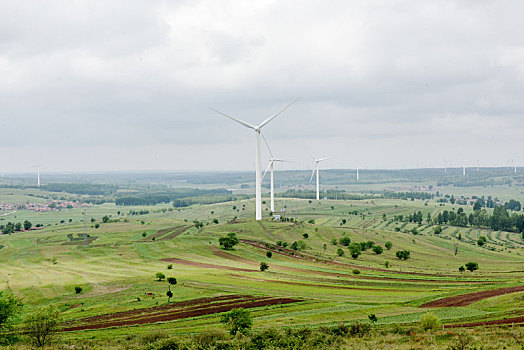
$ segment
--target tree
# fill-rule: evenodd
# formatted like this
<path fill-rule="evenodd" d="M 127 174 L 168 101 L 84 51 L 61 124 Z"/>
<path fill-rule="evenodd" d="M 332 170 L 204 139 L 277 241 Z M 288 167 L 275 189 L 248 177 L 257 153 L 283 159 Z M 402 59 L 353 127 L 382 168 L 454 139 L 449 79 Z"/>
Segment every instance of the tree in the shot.
<path fill-rule="evenodd" d="M 177 279 L 174 277 L 168 277 L 167 280 L 169 288 L 170 291 L 171 285 L 176 285 L 177 283 Z"/>
<path fill-rule="evenodd" d="M 474 262 L 469 262 L 465 264 L 466 269 L 470 271 L 471 272 L 472 272 L 479 269 L 479 267 L 478 263 Z"/>
<path fill-rule="evenodd" d="M 60 330 L 60 326 L 62 322 L 60 312 L 55 308 L 51 306 L 45 308 L 41 308 L 36 311 L 29 314 L 25 321 L 25 331 L 35 345 L 42 347 L 50 343 Z"/>
<path fill-rule="evenodd" d="M 383 250 L 384 249 L 380 246 L 377 245 L 372 248 L 372 249 L 374 253 L 378 255 L 381 254 L 382 254 Z"/>
<path fill-rule="evenodd" d="M 163 281 L 161 280 L 165 279 L 165 275 L 161 272 L 157 272 L 155 275 L 155 276 L 158 280 L 159 281 Z"/>
<path fill-rule="evenodd" d="M 32 225 L 32 223 L 30 222 L 31 221 L 25 220 L 23 224 L 24 230 L 27 230 L 31 229 Z"/>
<path fill-rule="evenodd" d="M 267 251 L 266 255 L 268 258 L 272 258 L 272 252 L 271 251 Z"/>
<path fill-rule="evenodd" d="M 434 234 L 438 235 L 438 234 L 442 233 L 442 229 L 440 225 L 437 225 L 434 229 Z"/>
<path fill-rule="evenodd" d="M 375 314 L 371 314 L 367 316 L 369 317 L 368 318 L 373 324 L 378 321 L 378 319 Z"/>
<path fill-rule="evenodd" d="M 410 258 L 410 252 L 411 251 L 407 250 L 396 251 L 396 257 L 402 260 L 406 260 Z"/>
<path fill-rule="evenodd" d="M 342 237 L 339 239 L 339 243 L 344 246 L 349 246 L 350 242 L 351 244 L 351 239 L 348 237 Z"/>
<path fill-rule="evenodd" d="M 305 233 L 302 235 L 304 239 L 308 239 L 309 237 L 308 233 Z"/>
<path fill-rule="evenodd" d="M 174 267 L 173 266 L 172 264 L 168 264 L 167 267 L 168 270 L 170 270 Z"/>
<path fill-rule="evenodd" d="M 215 218 L 211 221 L 215 224 L 218 224 L 219 222 L 217 218 Z"/>
<path fill-rule="evenodd" d="M 246 334 L 252 326 L 252 321 L 251 316 L 249 311 L 242 308 L 236 308 L 225 314 L 221 317 L 221 321 L 229 331 L 231 335 L 236 335 L 237 333 L 241 333 Z"/>
<path fill-rule="evenodd" d="M 337 254 L 340 258 L 341 257 L 345 254 L 343 249 L 339 248 L 337 250 Z"/>
<path fill-rule="evenodd" d="M 431 330 L 437 330 L 440 326 L 440 321 L 436 315 L 432 312 L 427 312 L 429 313 L 423 314 L 420 318 L 420 324 L 422 328 L 424 331 Z"/>
<path fill-rule="evenodd" d="M 362 250 L 362 246 L 360 244 L 356 243 L 351 243 L 348 248 L 353 259 L 357 259 L 360 255 Z"/>
<path fill-rule="evenodd" d="M 79 286 L 76 286 L 74 287 L 75 291 L 76 294 L 80 294 L 83 290 L 83 288 Z"/>
<path fill-rule="evenodd" d="M 487 242 L 487 238 L 485 236 L 481 236 L 479 237 L 477 242 L 478 246 L 482 246 L 486 244 Z"/>
<path fill-rule="evenodd" d="M 388 241 L 386 243 L 385 241 L 385 246 L 387 250 L 390 250 L 392 247 L 392 242 Z"/>
<path fill-rule="evenodd" d="M 227 233 L 229 234 L 225 237 L 223 237 L 219 238 L 219 244 L 224 247 L 225 250 L 231 250 L 234 246 L 238 244 L 239 242 L 238 238 L 237 238 L 235 233 Z"/>
<path fill-rule="evenodd" d="M 264 272 L 265 270 L 269 269 L 269 265 L 267 263 L 263 262 L 261 262 L 260 265 L 260 271 Z"/>
<path fill-rule="evenodd" d="M 169 304 L 170 300 L 173 296 L 173 294 L 171 290 L 169 290 L 166 292 L 166 296 L 168 297 L 168 302 Z"/>
<path fill-rule="evenodd" d="M 105 223 L 109 222 L 110 219 L 108 215 L 106 215 L 102 217 L 102 222 Z"/>
<path fill-rule="evenodd" d="M 459 272 L 463 273 L 465 270 L 464 266 L 460 266 L 459 268 Z"/>
<path fill-rule="evenodd" d="M 13 322 L 16 317 L 19 313 L 22 305 L 20 300 L 10 293 L 6 293 L 5 291 L 0 291 L 0 342 L 10 342 L 14 336 L 10 332 L 12 329 Z"/>

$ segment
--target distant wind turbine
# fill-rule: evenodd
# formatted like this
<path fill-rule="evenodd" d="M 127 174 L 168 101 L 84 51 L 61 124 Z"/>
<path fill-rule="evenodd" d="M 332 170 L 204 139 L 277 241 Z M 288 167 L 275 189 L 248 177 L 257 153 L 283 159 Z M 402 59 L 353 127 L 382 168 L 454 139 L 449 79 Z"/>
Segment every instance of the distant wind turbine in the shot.
<path fill-rule="evenodd" d="M 236 118 L 212 108 L 210 109 L 242 125 L 255 131 L 256 141 L 256 156 L 255 160 L 256 168 L 256 220 L 262 220 L 262 211 L 261 188 L 262 175 L 261 172 L 260 147 L 260 136 L 262 127 L 263 127 L 288 108 L 298 100 L 297 98 L 296 100 L 286 106 L 279 111 L 263 121 L 263 122 L 256 126 Z"/>
<path fill-rule="evenodd" d="M 315 158 L 314 156 L 310 154 L 315 163 L 313 171 L 311 177 L 310 182 L 312 182 L 316 170 L 316 199 L 319 200 L 319 163 L 322 161 L 329 159 L 331 157 L 318 158 L 320 159 Z"/>
<path fill-rule="evenodd" d="M 290 162 L 285 160 L 275 158 L 273 155 L 268 143 L 264 135 L 265 134 L 261 134 L 270 154 L 270 156 L 269 163 L 265 170 L 263 176 L 262 174 L 262 179 L 264 178 L 268 170 L 270 170 L 270 208 L 271 212 L 275 212 L 274 199 L 274 162 Z"/>
<path fill-rule="evenodd" d="M 356 180 L 359 181 L 359 167 L 357 167 L 356 170 Z"/>
<path fill-rule="evenodd" d="M 37 186 L 39 189 L 40 185 L 40 164 L 35 164 L 37 165 L 34 165 L 30 168 L 37 168 Z"/>

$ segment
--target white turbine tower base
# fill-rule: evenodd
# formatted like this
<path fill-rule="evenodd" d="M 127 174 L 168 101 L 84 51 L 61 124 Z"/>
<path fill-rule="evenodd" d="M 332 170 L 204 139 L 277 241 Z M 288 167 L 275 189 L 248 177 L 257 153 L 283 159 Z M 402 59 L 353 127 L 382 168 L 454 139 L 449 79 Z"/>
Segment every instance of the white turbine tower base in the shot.
<path fill-rule="evenodd" d="M 286 106 L 279 111 L 268 118 L 261 123 L 257 126 L 248 123 L 212 108 L 210 109 L 242 125 L 255 131 L 256 143 L 256 153 L 255 157 L 256 171 L 256 187 L 255 185 L 256 193 L 256 220 L 262 220 L 262 213 L 261 186 L 262 176 L 261 172 L 260 153 L 260 141 L 261 129 L 272 120 L 284 111 L 298 100 L 297 98 L 296 100 Z"/>

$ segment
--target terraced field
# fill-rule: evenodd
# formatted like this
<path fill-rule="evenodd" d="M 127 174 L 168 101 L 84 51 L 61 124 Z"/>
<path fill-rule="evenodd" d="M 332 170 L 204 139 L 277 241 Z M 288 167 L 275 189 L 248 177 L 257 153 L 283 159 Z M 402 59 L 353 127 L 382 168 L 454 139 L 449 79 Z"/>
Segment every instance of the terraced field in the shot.
<path fill-rule="evenodd" d="M 378 325 L 417 323 L 421 315 L 431 309 L 446 326 L 507 323 L 503 318 L 522 324 L 524 305 L 520 298 L 524 289 L 524 243 L 518 234 L 471 228 L 444 226 L 441 234 L 435 236 L 433 226 L 395 221 L 392 216 L 422 210 L 433 213 L 443 209 L 438 204 L 389 200 L 312 202 L 292 199 L 276 201 L 279 207 L 286 207 L 286 217 L 293 221 L 277 222 L 271 220 L 266 209 L 266 218 L 261 222 L 251 221 L 252 203 L 247 201 L 193 207 L 136 216 L 116 213 L 122 209 L 109 205 L 92 208 L 93 212 L 111 214 L 113 219 L 107 223 L 100 223 L 100 215 L 94 218 L 101 227 L 87 226 L 92 239 L 86 248 L 83 244 L 69 245 L 67 234 L 83 233 L 82 219 L 62 223 L 56 213 L 40 217 L 51 224 L 40 231 L 1 236 L 0 277 L 13 292 L 25 300 L 25 313 L 46 305 L 57 305 L 66 321 L 64 339 L 113 338 L 124 337 L 132 325 L 134 333 L 162 330 L 185 335 L 220 325 L 220 314 L 239 306 L 251 309 L 255 329 L 289 326 L 331 326 L 356 320 L 367 322 L 368 315 L 376 314 Z M 380 255 L 369 249 L 353 260 L 348 248 L 338 242 L 345 236 L 353 242 L 368 242 L 384 248 Z M 178 284 L 172 287 L 174 298 L 167 304 L 167 282 L 154 279 L 157 272 L 177 278 Z M 240 240 L 233 250 L 223 250 L 217 239 L 234 232 Z M 458 268 L 470 261 L 478 262 L 479 271 L 460 273 Z M 396 256 L 397 250 L 409 250 L 412 258 L 400 261 Z M 487 245 L 481 247 L 476 244 L 479 234 L 488 237 Z M 487 302 L 499 298 L 515 298 L 493 306 Z M 301 249 L 291 249 L 292 242 L 304 242 Z M 260 272 L 260 262 L 267 262 L 269 270 Z M 83 288 L 82 294 L 74 294 L 75 285 Z M 203 222 L 202 228 L 194 227 L 193 220 Z M 73 216 L 73 211 L 62 213 L 62 217 Z M 385 249 L 385 242 L 391 242 L 393 248 Z M 345 253 L 341 256 L 336 252 L 340 249 Z M 417 227 L 416 236 L 410 231 Z"/>

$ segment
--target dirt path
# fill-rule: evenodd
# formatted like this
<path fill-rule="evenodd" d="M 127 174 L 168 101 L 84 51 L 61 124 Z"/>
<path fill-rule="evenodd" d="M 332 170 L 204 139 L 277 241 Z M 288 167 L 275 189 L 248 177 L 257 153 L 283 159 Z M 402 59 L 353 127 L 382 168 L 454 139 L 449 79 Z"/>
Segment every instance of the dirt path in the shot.
<path fill-rule="evenodd" d="M 441 299 L 422 305 L 421 307 L 426 308 L 441 307 L 445 307 L 466 306 L 477 301 L 488 298 L 505 294 L 519 292 L 524 291 L 524 285 L 519 286 L 503 288 L 465 294 L 460 295 Z"/>
<path fill-rule="evenodd" d="M 258 297 L 247 295 L 230 295 L 211 298 L 203 298 L 148 308 L 133 310 L 91 317 L 70 321 L 63 331 L 73 331 L 99 329 L 104 328 L 136 325 L 170 321 L 181 319 L 226 312 L 238 307 L 251 308 L 299 302 L 303 300 L 288 298 Z"/>

